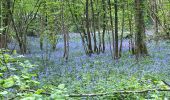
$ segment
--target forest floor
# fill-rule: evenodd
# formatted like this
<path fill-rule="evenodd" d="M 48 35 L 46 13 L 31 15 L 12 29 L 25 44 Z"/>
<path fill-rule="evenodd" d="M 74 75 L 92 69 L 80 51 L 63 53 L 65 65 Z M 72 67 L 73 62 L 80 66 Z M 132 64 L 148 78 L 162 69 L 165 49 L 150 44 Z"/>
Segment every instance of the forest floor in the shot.
<path fill-rule="evenodd" d="M 148 52 L 149 52 L 149 56 L 142 58 L 141 57 L 137 63 L 135 57 L 131 55 L 128 51 L 128 40 L 124 40 L 123 45 L 123 53 L 121 58 L 117 61 L 113 60 L 111 54 L 109 47 L 109 43 L 107 42 L 106 52 L 98 55 L 94 54 L 90 57 L 85 54 L 80 39 L 79 34 L 75 34 L 70 36 L 70 46 L 69 59 L 66 63 L 62 57 L 63 55 L 63 40 L 60 36 L 57 44 L 57 50 L 53 51 L 51 50 L 49 44 L 48 46 L 49 41 L 44 41 L 44 49 L 42 52 L 39 48 L 39 38 L 29 37 L 29 42 L 30 42 L 28 47 L 31 53 L 23 56 L 28 57 L 32 63 L 40 65 L 37 69 L 38 69 L 37 73 L 38 73 L 39 78 L 43 83 L 52 84 L 50 83 L 57 85 L 61 83 L 66 84 L 68 87 L 70 92 L 85 92 L 102 90 L 109 89 L 111 90 L 114 89 L 130 88 L 129 86 L 133 85 L 136 79 L 141 79 L 146 76 L 154 77 L 157 79 L 170 81 L 170 45 L 170 41 L 166 40 L 162 40 L 157 44 L 153 41 L 147 42 Z M 119 86 L 113 83 L 119 83 Z M 125 81 L 129 80 L 129 82 Z"/>

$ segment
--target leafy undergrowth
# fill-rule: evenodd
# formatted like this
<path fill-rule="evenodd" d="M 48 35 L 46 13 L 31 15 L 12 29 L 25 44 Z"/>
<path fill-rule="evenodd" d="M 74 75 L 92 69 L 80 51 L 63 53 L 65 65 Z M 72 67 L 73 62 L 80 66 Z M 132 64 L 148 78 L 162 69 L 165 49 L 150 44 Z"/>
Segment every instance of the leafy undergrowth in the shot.
<path fill-rule="evenodd" d="M 32 64 L 27 60 L 23 61 L 23 62 L 18 59 L 23 56 L 17 56 L 19 57 L 15 58 L 6 53 L 5 54 L 6 50 L 0 50 L 0 100 L 52 100 L 62 100 L 66 99 L 66 94 L 65 96 L 66 91 L 64 83 L 57 86 L 50 85 L 46 85 L 40 86 L 40 82 L 38 81 L 37 80 L 37 75 L 34 71 L 37 66 Z"/>

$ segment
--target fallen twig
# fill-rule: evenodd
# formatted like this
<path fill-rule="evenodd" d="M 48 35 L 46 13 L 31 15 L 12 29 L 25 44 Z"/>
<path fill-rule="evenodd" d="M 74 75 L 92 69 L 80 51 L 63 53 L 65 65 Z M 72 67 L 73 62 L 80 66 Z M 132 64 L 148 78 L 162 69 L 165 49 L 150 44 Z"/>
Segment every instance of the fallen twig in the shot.
<path fill-rule="evenodd" d="M 139 93 L 144 93 L 157 91 L 161 92 L 170 91 L 170 89 L 149 89 L 145 90 L 138 90 L 130 91 L 122 90 L 118 91 L 114 91 L 111 93 L 105 93 L 91 94 L 70 94 L 69 97 L 88 97 L 101 96 L 109 95 L 120 94 L 127 94 L 134 93 L 132 94 Z"/>
<path fill-rule="evenodd" d="M 116 90 L 110 93 L 98 93 L 84 94 L 69 94 L 68 97 L 88 97 L 103 96 L 109 95 L 120 94 L 132 94 L 130 93 L 134 94 L 138 93 L 136 94 L 142 93 L 153 92 L 157 91 L 162 92 L 168 92 L 166 91 L 170 92 L 170 88 L 168 89 L 153 89 L 139 90 L 133 90 L 135 91 L 131 90 L 126 90 L 128 91 L 124 90 Z M 50 96 L 52 94 L 45 92 L 43 92 L 39 94 Z M 22 90 L 26 92 L 31 92 L 35 93 L 37 91 L 33 90 Z"/>
<path fill-rule="evenodd" d="M 154 91 L 163 92 L 170 92 L 170 88 L 166 89 L 162 89 L 158 88 L 157 89 L 153 89 L 139 90 L 115 90 L 109 93 L 98 93 L 84 94 L 69 94 L 68 97 L 88 97 L 103 96 L 111 95 L 120 94 L 132 94 L 130 93 L 135 94 L 143 93 L 152 92 L 156 92 Z M 39 94 L 50 96 L 51 94 L 52 93 L 42 92 Z M 21 90 L 24 92 L 31 92 L 36 93 L 36 91 L 34 90 Z M 168 86 L 170 85 L 164 84 Z M 164 81 L 163 81 L 164 83 L 166 82 Z"/>

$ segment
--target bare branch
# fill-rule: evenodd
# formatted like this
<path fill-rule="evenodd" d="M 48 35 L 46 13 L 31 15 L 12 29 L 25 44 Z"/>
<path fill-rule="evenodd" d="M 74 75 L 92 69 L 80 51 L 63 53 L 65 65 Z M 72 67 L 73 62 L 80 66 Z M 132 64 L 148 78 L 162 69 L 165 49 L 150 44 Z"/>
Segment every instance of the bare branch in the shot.
<path fill-rule="evenodd" d="M 114 91 L 111 93 L 105 93 L 91 94 L 70 94 L 69 97 L 89 97 L 102 96 L 110 95 L 121 94 L 132 94 L 139 93 L 137 94 L 142 93 L 153 92 L 157 91 L 161 92 L 165 92 L 168 91 L 169 93 L 170 89 L 148 89 L 146 90 L 140 90 L 130 91 L 122 90 L 118 91 Z"/>

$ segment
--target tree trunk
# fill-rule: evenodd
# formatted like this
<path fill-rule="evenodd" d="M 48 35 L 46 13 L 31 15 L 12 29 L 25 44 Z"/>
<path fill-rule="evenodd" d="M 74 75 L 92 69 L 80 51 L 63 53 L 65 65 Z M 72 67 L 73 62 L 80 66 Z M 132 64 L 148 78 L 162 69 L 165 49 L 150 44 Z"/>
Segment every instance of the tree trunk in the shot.
<path fill-rule="evenodd" d="M 44 17 L 43 14 L 40 18 L 41 27 L 40 40 L 40 49 L 43 50 L 44 42 L 43 44 L 44 40 L 44 33 L 45 35 L 44 30 L 45 25 L 44 22 Z"/>
<path fill-rule="evenodd" d="M 1 34 L 0 35 L 0 49 L 3 48 L 5 48 L 6 41 L 5 40 L 5 35 Z"/>
<path fill-rule="evenodd" d="M 121 57 L 122 50 L 122 46 L 123 42 L 122 44 L 123 40 L 124 28 L 125 21 L 124 23 L 125 19 L 124 16 L 125 18 L 125 4 L 121 5 L 123 6 L 122 11 L 122 26 L 121 39 L 120 47 L 119 52 L 119 57 Z"/>
<path fill-rule="evenodd" d="M 97 7 L 98 12 L 97 13 L 97 21 L 98 19 L 97 23 L 98 37 L 99 41 L 98 48 L 98 53 L 99 55 L 102 50 L 102 45 L 101 47 L 102 43 L 101 38 L 100 25 L 100 13 L 99 9 L 101 8 Z M 97 5 L 99 5 L 99 0 L 97 0 Z"/>
<path fill-rule="evenodd" d="M 5 43 L 4 38 L 5 38 L 2 34 L 2 28 L 3 30 L 2 21 L 2 16 L 0 16 L 0 48 L 4 48 L 4 41 Z M 0 15 L 2 15 L 2 0 L 0 2 Z"/>
<path fill-rule="evenodd" d="M 3 22 L 1 22 L 3 29 L 2 34 L 5 35 L 1 37 L 3 37 L 3 42 L 4 42 L 2 46 L 4 47 L 2 48 L 7 48 L 7 38 L 8 34 L 7 33 L 10 22 L 10 14 L 11 4 L 11 0 L 2 1 L 2 0 L 1 1 L 1 9 L 4 8 L 4 10 L 1 11 L 1 15 L 2 15 L 1 19 L 2 17 L 1 21 Z M 2 12 L 3 11 L 3 14 Z"/>
<path fill-rule="evenodd" d="M 20 49 L 21 54 L 26 54 L 27 53 L 27 49 L 26 36 L 23 37 L 23 38 L 18 41 Z"/>
<path fill-rule="evenodd" d="M 92 49 L 91 38 L 91 34 L 89 28 L 90 28 L 89 25 L 89 0 L 86 0 L 86 30 L 87 28 L 86 32 L 87 30 L 88 43 L 88 52 L 90 56 L 93 52 Z"/>
<path fill-rule="evenodd" d="M 2 24 L 2 0 L 0 0 L 0 16 L 1 14 L 0 19 L 0 33 L 2 33 L 2 27 L 3 29 Z"/>
<path fill-rule="evenodd" d="M 64 1 L 62 0 L 63 4 L 61 10 L 62 8 L 62 30 L 64 42 L 64 53 L 63 58 L 65 58 L 66 62 L 68 60 L 69 52 L 69 47 L 68 34 L 68 30 L 67 32 L 68 28 L 67 30 L 65 22 L 64 17 L 65 19 L 64 12 Z"/>
<path fill-rule="evenodd" d="M 156 36 L 156 42 L 158 43 L 159 40 L 158 39 L 159 32 L 158 31 L 158 21 L 156 16 L 154 16 L 154 21 L 155 19 L 154 24 L 154 32 Z M 156 0 L 155 0 L 154 5 L 154 11 L 156 15 L 158 14 L 157 5 L 157 4 Z"/>
<path fill-rule="evenodd" d="M 119 50 L 118 43 L 118 4 L 117 0 L 114 1 L 115 13 L 115 47 L 114 58 L 117 59 L 119 58 L 119 52 L 118 48 Z"/>
<path fill-rule="evenodd" d="M 144 8 L 144 1 L 140 0 L 135 0 L 135 20 L 136 32 L 135 36 L 136 34 L 135 39 L 135 50 L 136 56 L 137 58 L 141 56 L 145 56 L 149 54 L 148 53 L 146 45 L 144 41 L 145 36 L 145 32 L 144 17 L 144 10 L 143 12 Z"/>
<path fill-rule="evenodd" d="M 102 51 L 104 54 L 105 50 L 105 40 L 106 26 L 106 5 L 105 0 L 102 0 L 103 10 L 103 24 L 102 28 L 103 26 L 102 39 Z"/>
<path fill-rule="evenodd" d="M 92 19 L 93 23 L 92 21 L 93 26 L 92 24 L 93 30 L 93 34 L 94 34 L 93 38 L 94 42 L 94 52 L 98 52 L 97 44 L 96 35 L 95 21 L 94 9 L 93 4 L 93 0 L 89 0 L 91 1 L 91 5 L 92 15 Z"/>
<path fill-rule="evenodd" d="M 128 11 L 130 11 L 128 14 L 128 22 L 129 30 L 130 34 L 128 34 L 132 37 L 129 39 L 129 52 L 133 53 L 131 54 L 134 55 L 135 53 L 135 48 L 134 44 L 133 31 L 133 23 L 132 25 L 133 21 L 132 23 L 133 19 L 132 11 L 129 7 L 129 3 L 128 1 L 127 7 Z"/>
<path fill-rule="evenodd" d="M 110 21 L 111 26 L 112 38 L 112 47 L 114 51 L 114 35 L 113 24 L 112 11 L 111 1 L 109 0 L 108 1 L 109 9 Z M 114 57 L 114 55 L 111 56 Z M 113 55 L 112 51 L 111 52 Z M 110 48 L 111 50 L 111 47 Z"/>

